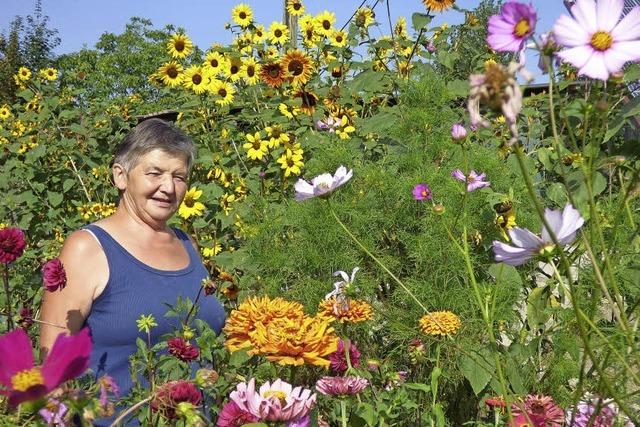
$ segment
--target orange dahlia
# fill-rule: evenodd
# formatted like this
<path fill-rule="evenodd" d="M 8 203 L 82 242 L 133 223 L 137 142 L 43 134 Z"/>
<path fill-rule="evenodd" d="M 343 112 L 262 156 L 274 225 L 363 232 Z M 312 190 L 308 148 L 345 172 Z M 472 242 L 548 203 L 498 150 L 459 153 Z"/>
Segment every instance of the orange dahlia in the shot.
<path fill-rule="evenodd" d="M 305 84 L 311 77 L 313 70 L 312 59 L 300 50 L 291 50 L 282 58 L 282 67 L 285 71 L 287 77 L 294 86 Z"/>
<path fill-rule="evenodd" d="M 371 305 L 364 301 L 353 299 L 345 299 L 341 301 L 334 297 L 321 301 L 319 305 L 318 311 L 320 315 L 337 320 L 342 323 L 357 323 L 373 319 L 373 311 Z"/>
<path fill-rule="evenodd" d="M 461 320 L 457 315 L 449 311 L 438 311 L 434 312 L 428 313 L 421 318 L 419 322 L 422 330 L 425 334 L 436 336 L 443 336 L 456 333 L 461 326 Z"/>
<path fill-rule="evenodd" d="M 259 76 L 264 83 L 270 86 L 275 88 L 280 87 L 284 83 L 286 74 L 284 69 L 282 65 L 278 62 L 273 62 L 265 64 L 261 67 Z"/>

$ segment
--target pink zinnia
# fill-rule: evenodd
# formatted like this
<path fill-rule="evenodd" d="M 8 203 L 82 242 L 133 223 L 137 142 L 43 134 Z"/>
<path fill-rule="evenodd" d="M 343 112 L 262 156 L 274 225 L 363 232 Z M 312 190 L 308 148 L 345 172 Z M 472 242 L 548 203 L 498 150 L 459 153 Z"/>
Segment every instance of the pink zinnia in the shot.
<path fill-rule="evenodd" d="M 25 243 L 24 234 L 21 229 L 13 227 L 6 227 L 1 229 L 0 230 L 0 263 L 7 264 L 14 261 L 22 255 L 26 244 Z"/>
<path fill-rule="evenodd" d="M 189 343 L 189 342 L 180 337 L 174 337 L 167 341 L 169 353 L 175 357 L 183 361 L 190 361 L 198 358 L 200 353 L 198 347 Z"/>
<path fill-rule="evenodd" d="M 413 189 L 413 198 L 418 201 L 430 200 L 432 199 L 432 195 L 430 187 L 426 184 L 425 183 L 421 183 L 416 185 L 415 185 Z"/>
<path fill-rule="evenodd" d="M 344 341 L 341 339 L 339 339 L 337 350 L 333 353 L 329 355 L 330 366 L 333 371 L 337 373 L 344 373 L 348 368 L 345 352 Z M 349 356 L 352 367 L 358 367 L 360 362 L 360 358 L 361 354 L 356 346 L 353 342 L 350 342 L 349 349 Z"/>
<path fill-rule="evenodd" d="M 316 388 L 321 394 L 332 396 L 345 396 L 358 394 L 368 386 L 368 380 L 364 378 L 355 376 L 339 377 L 335 377 L 325 376 L 316 382 Z"/>
<path fill-rule="evenodd" d="M 523 402 L 517 402 L 512 405 L 512 411 L 514 416 L 527 415 L 534 423 L 533 427 L 543 426 L 544 427 L 562 427 L 564 424 L 564 410 L 558 406 L 550 396 L 538 395 L 527 395 Z M 534 419 L 534 417 L 539 420 L 537 423 Z"/>
<path fill-rule="evenodd" d="M 513 420 L 510 422 L 508 427 L 548 427 L 543 417 L 528 413 L 526 414 L 521 414 L 514 416 Z"/>
<path fill-rule="evenodd" d="M 50 292 L 63 289 L 66 285 L 67 281 L 66 273 L 63 265 L 59 258 L 53 258 L 45 263 L 42 268 L 43 283 L 46 290 Z"/>
<path fill-rule="evenodd" d="M 517 52 L 522 51 L 525 41 L 534 33 L 537 16 L 535 9 L 528 5 L 516 2 L 506 2 L 503 7 L 500 14 L 491 16 L 488 22 L 488 33 L 487 42 L 495 51 L 502 52 Z"/>
<path fill-rule="evenodd" d="M 259 418 L 249 412 L 242 409 L 233 401 L 229 401 L 222 409 L 217 420 L 216 425 L 219 427 L 239 427 L 246 424 L 258 422 Z"/>
<path fill-rule="evenodd" d="M 87 369 L 92 346 L 88 328 L 84 328 L 77 335 L 69 336 L 60 333 L 55 341 L 42 366 L 35 366 L 31 342 L 26 332 L 22 329 L 16 329 L 0 337 L 0 383 L 3 387 L 2 394 L 9 395 L 9 405 L 15 406 L 23 402 L 37 400 L 56 388 L 61 384 L 78 376 Z"/>
<path fill-rule="evenodd" d="M 607 80 L 610 74 L 619 72 L 627 61 L 640 61 L 640 7 L 635 7 L 620 21 L 624 5 L 624 0 L 600 0 L 596 3 L 592 0 L 577 0 L 570 9 L 572 17 L 563 15 L 557 20 L 553 28 L 553 32 L 556 42 L 566 48 L 557 53 L 560 58 L 578 68 L 578 73 L 598 80 Z"/>

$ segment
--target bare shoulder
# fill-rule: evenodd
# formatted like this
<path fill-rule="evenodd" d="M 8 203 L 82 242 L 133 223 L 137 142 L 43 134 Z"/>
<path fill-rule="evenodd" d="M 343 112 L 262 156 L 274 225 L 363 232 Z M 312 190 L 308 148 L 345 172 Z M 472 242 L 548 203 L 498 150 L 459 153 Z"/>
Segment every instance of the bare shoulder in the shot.
<path fill-rule="evenodd" d="M 95 297 L 95 291 L 100 289 L 106 282 L 108 278 L 108 262 L 100 244 L 92 233 L 86 230 L 77 230 L 66 239 L 59 257 L 64 266 L 68 276 L 75 279 L 73 285 L 81 286 Z"/>

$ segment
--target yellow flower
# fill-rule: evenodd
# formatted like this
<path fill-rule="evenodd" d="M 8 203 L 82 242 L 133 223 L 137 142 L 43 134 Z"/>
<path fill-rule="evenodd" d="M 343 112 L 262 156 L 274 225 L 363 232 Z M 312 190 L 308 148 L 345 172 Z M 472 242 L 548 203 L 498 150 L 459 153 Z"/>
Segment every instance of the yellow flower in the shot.
<path fill-rule="evenodd" d="M 205 70 L 213 76 L 220 74 L 228 67 L 228 61 L 223 55 L 216 51 L 213 51 L 206 54 L 204 66 Z"/>
<path fill-rule="evenodd" d="M 426 8 L 427 8 L 434 12 L 440 12 L 447 9 L 451 8 L 455 2 L 455 0 L 422 0 L 422 1 Z"/>
<path fill-rule="evenodd" d="M 286 8 L 289 14 L 293 16 L 299 16 L 303 14 L 305 10 L 304 5 L 303 5 L 301 0 L 287 0 L 287 3 Z"/>
<path fill-rule="evenodd" d="M 287 26 L 281 22 L 273 21 L 269 29 L 269 36 L 268 34 L 269 39 L 272 44 L 282 44 L 286 43 L 289 39 L 289 30 Z"/>
<path fill-rule="evenodd" d="M 456 333 L 459 329 L 461 325 L 461 321 L 459 317 L 450 311 L 439 311 L 428 313 L 421 318 L 419 322 L 422 331 L 426 334 L 434 336 L 443 336 Z"/>
<path fill-rule="evenodd" d="M 362 28 L 367 28 L 375 22 L 375 15 L 372 9 L 368 7 L 362 7 L 357 10 L 355 15 L 354 20 L 356 26 Z"/>
<path fill-rule="evenodd" d="M 220 201 L 220 206 L 225 214 L 226 215 L 228 216 L 232 208 L 231 204 L 236 201 L 236 198 L 234 194 L 230 194 L 226 193 L 222 197 Z"/>
<path fill-rule="evenodd" d="M 11 134 L 15 137 L 21 137 L 26 131 L 26 127 L 22 121 L 20 120 L 15 120 L 11 125 Z"/>
<path fill-rule="evenodd" d="M 257 84 L 260 78 L 260 74 L 261 66 L 256 61 L 253 57 L 249 57 L 244 61 L 242 66 L 241 73 L 245 82 L 249 85 L 253 85 Z"/>
<path fill-rule="evenodd" d="M 172 35 L 167 45 L 168 53 L 174 58 L 180 59 L 185 57 L 190 54 L 193 48 L 193 43 L 185 34 L 177 33 Z"/>
<path fill-rule="evenodd" d="M 151 328 L 158 326 L 158 325 L 153 315 L 146 315 L 142 314 L 136 321 L 136 322 L 139 332 L 142 332 L 149 333 Z"/>
<path fill-rule="evenodd" d="M 21 67 L 20 67 L 16 75 L 19 80 L 23 82 L 26 82 L 31 78 L 32 74 L 29 68 L 23 66 Z"/>
<path fill-rule="evenodd" d="M 215 256 L 222 251 L 222 247 L 220 243 L 214 242 L 212 246 L 213 247 L 203 247 L 201 251 L 203 256 L 207 258 L 210 258 Z"/>
<path fill-rule="evenodd" d="M 224 172 L 223 168 L 217 167 L 208 172 L 207 178 L 211 180 L 214 180 L 224 187 L 229 187 L 232 180 L 232 174 Z"/>
<path fill-rule="evenodd" d="M 2 120 L 6 120 L 10 118 L 12 114 L 9 106 L 5 104 L 0 107 L 0 119 Z"/>
<path fill-rule="evenodd" d="M 304 166 L 301 153 L 294 153 L 290 150 L 286 150 L 284 154 L 277 159 L 277 163 L 281 163 L 281 169 L 283 169 L 285 178 L 290 176 L 291 174 L 298 175 L 302 172 L 300 168 Z"/>
<path fill-rule="evenodd" d="M 233 56 L 228 60 L 227 66 L 223 73 L 227 77 L 233 82 L 239 80 L 242 76 L 242 58 Z"/>
<path fill-rule="evenodd" d="M 311 77 L 313 70 L 312 59 L 300 50 L 289 50 L 282 60 L 282 67 L 285 71 L 287 77 L 293 86 L 298 86 L 306 83 Z"/>
<path fill-rule="evenodd" d="M 262 160 L 268 151 L 268 146 L 266 141 L 262 140 L 260 132 L 256 132 L 253 134 L 246 134 L 245 136 L 248 142 L 242 146 L 247 150 L 247 155 L 249 159 L 256 160 Z"/>
<path fill-rule="evenodd" d="M 373 319 L 373 310 L 370 304 L 362 300 L 345 298 L 343 301 L 339 301 L 335 296 L 321 301 L 318 308 L 318 314 L 325 317 L 333 318 L 342 323 L 357 323 Z"/>
<path fill-rule="evenodd" d="M 265 128 L 269 142 L 268 146 L 272 149 L 278 147 L 282 143 L 288 142 L 290 139 L 289 135 L 285 132 L 283 130 L 281 125 L 273 125 Z"/>
<path fill-rule="evenodd" d="M 346 116 L 342 116 L 341 122 L 343 126 L 336 128 L 336 129 L 335 133 L 342 139 L 347 140 L 345 139 L 350 139 L 350 134 L 354 132 L 355 132 L 355 127 L 350 124 L 349 125 L 349 120 L 347 116 L 345 115 Z"/>
<path fill-rule="evenodd" d="M 263 42 L 266 38 L 265 28 L 262 24 L 258 24 L 254 26 L 254 27 L 251 34 L 252 34 L 252 40 L 254 44 L 258 44 Z"/>
<path fill-rule="evenodd" d="M 58 72 L 55 68 L 51 68 L 40 69 L 39 74 L 40 78 L 45 81 L 54 81 L 56 80 L 58 76 Z"/>
<path fill-rule="evenodd" d="M 318 14 L 315 18 L 317 31 L 322 35 L 328 37 L 330 36 L 336 19 L 335 14 L 326 10 Z"/>
<path fill-rule="evenodd" d="M 247 5 L 242 3 L 235 6 L 232 10 L 232 18 L 235 23 L 243 28 L 247 27 L 251 24 L 253 17 L 253 10 Z"/>
<path fill-rule="evenodd" d="M 253 49 L 253 35 L 249 32 L 244 32 L 239 35 L 233 40 L 232 44 L 239 52 L 246 53 L 252 53 Z"/>
<path fill-rule="evenodd" d="M 346 46 L 348 41 L 348 37 L 346 32 L 342 30 L 336 30 L 331 33 L 331 35 L 329 38 L 332 45 L 336 47 L 342 47 Z"/>
<path fill-rule="evenodd" d="M 263 82 L 269 86 L 276 88 L 281 86 L 285 81 L 286 73 L 280 62 L 272 62 L 268 63 L 261 67 L 260 73 L 260 77 Z"/>
<path fill-rule="evenodd" d="M 394 34 L 398 37 L 403 38 L 407 38 L 408 34 L 407 32 L 407 28 L 406 19 L 402 16 L 400 17 L 399 17 L 395 25 L 394 30 Z"/>
<path fill-rule="evenodd" d="M 511 201 L 506 201 L 501 203 L 494 205 L 494 208 L 496 215 L 494 222 L 498 228 L 504 240 L 509 241 L 510 239 L 508 233 L 508 231 L 516 225 L 516 219 L 515 210 Z"/>
<path fill-rule="evenodd" d="M 164 84 L 170 87 L 175 87 L 180 85 L 184 77 L 183 73 L 183 69 L 181 65 L 174 61 L 169 61 L 171 62 L 166 63 L 159 68 L 157 72 L 161 79 Z"/>
<path fill-rule="evenodd" d="M 268 46 L 264 52 L 263 53 L 263 57 L 269 60 L 275 61 L 279 58 L 280 54 L 279 50 L 274 46 Z"/>
<path fill-rule="evenodd" d="M 297 116 L 299 112 L 297 108 L 288 106 L 287 104 L 281 103 L 280 103 L 278 108 L 281 113 L 286 117 L 290 119 L 292 119 L 296 116 Z"/>
<path fill-rule="evenodd" d="M 191 66 L 185 71 L 184 75 L 183 84 L 187 89 L 191 89 L 194 93 L 198 94 L 202 94 L 207 90 L 209 78 L 205 74 L 202 67 L 198 66 Z"/>
<path fill-rule="evenodd" d="M 303 23 L 301 19 L 300 23 L 299 23 L 301 31 L 303 44 L 308 48 L 312 48 L 317 47 L 318 42 L 321 40 L 321 37 L 316 30 L 316 23 L 310 15 L 305 15 L 312 19 Z"/>
<path fill-rule="evenodd" d="M 485 68 L 487 68 L 492 65 L 496 65 L 498 63 L 492 58 L 485 60 L 484 63 Z"/>
<path fill-rule="evenodd" d="M 212 79 L 208 89 L 214 94 L 216 98 L 215 100 L 216 104 L 224 106 L 229 104 L 234 101 L 235 88 L 230 84 L 216 79 Z"/>
<path fill-rule="evenodd" d="M 193 216 L 202 216 L 204 211 L 205 207 L 202 203 L 197 201 L 202 195 L 202 190 L 199 190 L 195 187 L 191 187 L 187 192 L 179 208 L 178 213 L 181 218 L 187 219 Z"/>
<path fill-rule="evenodd" d="M 316 106 L 318 101 L 318 96 L 310 91 L 304 90 L 300 90 L 295 93 L 294 98 L 301 98 L 301 104 L 299 108 L 301 112 L 308 115 L 312 115 L 315 111 Z"/>

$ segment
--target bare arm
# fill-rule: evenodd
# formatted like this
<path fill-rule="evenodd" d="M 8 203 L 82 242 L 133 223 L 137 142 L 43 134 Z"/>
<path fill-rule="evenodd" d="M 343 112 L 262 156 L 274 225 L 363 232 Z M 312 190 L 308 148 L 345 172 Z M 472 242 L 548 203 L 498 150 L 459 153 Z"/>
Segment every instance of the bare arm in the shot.
<path fill-rule="evenodd" d="M 64 289 L 53 292 L 45 292 L 42 305 L 41 319 L 49 324 L 41 325 L 40 345 L 43 352 L 48 352 L 59 333 L 75 333 L 81 329 L 90 310 L 97 290 L 102 290 L 108 279 L 108 264 L 102 248 L 91 234 L 85 231 L 76 231 L 66 240 L 59 257 L 65 269 L 67 277 L 67 284 Z"/>

